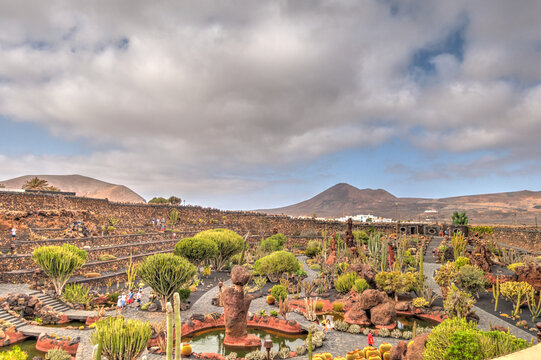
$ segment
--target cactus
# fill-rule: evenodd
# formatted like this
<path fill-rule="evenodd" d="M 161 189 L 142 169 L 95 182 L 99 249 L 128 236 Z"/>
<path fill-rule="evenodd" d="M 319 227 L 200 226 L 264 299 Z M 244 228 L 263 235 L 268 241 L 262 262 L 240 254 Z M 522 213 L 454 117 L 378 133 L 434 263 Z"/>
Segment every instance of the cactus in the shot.
<path fill-rule="evenodd" d="M 312 360 L 312 347 L 313 349 L 312 340 L 312 332 L 310 329 L 308 336 L 308 359 L 311 360 Z"/>
<path fill-rule="evenodd" d="M 423 241 L 423 245 L 419 250 L 419 288 L 422 289 L 424 288 L 424 279 L 425 281 L 424 274 L 424 239 Z"/>
<path fill-rule="evenodd" d="M 535 322 L 535 319 L 541 315 L 541 291 L 540 293 L 539 300 L 536 305 L 535 298 L 535 292 L 530 292 L 532 293 L 527 293 L 527 303 L 529 308 L 532 315 L 532 322 Z"/>
<path fill-rule="evenodd" d="M 493 292 L 493 296 L 495 300 L 495 304 L 494 311 L 496 312 L 497 310 L 499 297 L 500 295 L 500 285 L 499 276 L 497 276 L 496 279 L 496 283 L 492 285 Z"/>
<path fill-rule="evenodd" d="M 243 265 L 244 261 L 245 253 L 247 245 L 247 240 L 250 233 L 248 232 L 244 237 L 244 239 L 241 256 L 240 255 L 239 265 Z"/>
<path fill-rule="evenodd" d="M 100 342 L 93 347 L 92 359 L 95 360 L 101 360 L 101 354 L 102 350 L 101 346 L 101 342 Z"/>
<path fill-rule="evenodd" d="M 173 350 L 173 309 L 170 302 L 167 302 L 166 305 L 167 330 L 167 337 L 166 358 L 168 360 L 173 360 L 172 354 Z"/>
<path fill-rule="evenodd" d="M 175 360 L 181 360 L 181 325 L 180 302 L 180 297 L 178 293 L 179 292 L 175 292 L 173 298 L 174 296 L 174 305 L 175 327 Z"/>
<path fill-rule="evenodd" d="M 381 270 L 383 271 L 387 271 L 388 265 L 388 245 L 387 241 L 384 241 L 381 248 Z"/>
<path fill-rule="evenodd" d="M 417 335 L 417 322 L 415 319 L 413 325 L 412 330 L 412 334 L 413 332 L 412 338 L 415 338 Z"/>

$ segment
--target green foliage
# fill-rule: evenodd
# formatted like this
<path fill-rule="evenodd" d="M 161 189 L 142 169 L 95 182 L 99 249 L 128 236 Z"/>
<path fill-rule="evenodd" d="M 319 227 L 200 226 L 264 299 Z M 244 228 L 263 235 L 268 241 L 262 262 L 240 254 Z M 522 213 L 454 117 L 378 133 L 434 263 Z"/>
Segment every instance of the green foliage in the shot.
<path fill-rule="evenodd" d="M 508 281 L 500 284 L 500 289 L 501 295 L 512 301 L 515 305 L 515 310 L 513 314 L 515 316 L 517 315 L 520 308 L 521 302 L 526 299 L 536 291 L 530 284 L 524 282 Z"/>
<path fill-rule="evenodd" d="M 473 322 L 469 322 L 465 319 L 449 318 L 433 329 L 427 340 L 425 349 L 423 355 L 423 360 L 440 360 L 444 359 L 446 353 L 446 349 L 450 347 L 452 334 L 458 331 L 476 330 L 476 324 Z"/>
<path fill-rule="evenodd" d="M 357 274 L 353 272 L 352 272 L 341 275 L 337 278 L 334 282 L 335 289 L 340 293 L 344 294 L 349 292 L 351 290 L 355 283 L 358 278 Z"/>
<path fill-rule="evenodd" d="M 180 256 L 187 258 L 191 262 L 196 265 L 200 264 L 204 261 L 212 258 L 217 256 L 218 252 L 218 248 L 215 242 L 207 238 L 203 237 L 200 238 L 194 237 L 192 238 L 184 238 L 177 242 L 174 251 L 175 255 Z"/>
<path fill-rule="evenodd" d="M 109 254 L 101 254 L 103 255 L 99 255 L 98 258 L 99 261 L 109 261 L 117 259 L 117 257 L 113 255 Z"/>
<path fill-rule="evenodd" d="M 276 251 L 256 261 L 254 265 L 254 270 L 256 274 L 265 275 L 271 274 L 294 273 L 301 268 L 299 263 L 293 254 L 286 251 Z"/>
<path fill-rule="evenodd" d="M 520 262 L 516 263 L 513 263 L 507 266 L 508 269 L 514 272 L 517 267 L 521 267 L 524 266 L 524 263 Z"/>
<path fill-rule="evenodd" d="M 451 244 L 453 248 L 454 252 L 454 259 L 465 256 L 465 252 L 467 243 L 467 239 L 464 235 L 464 234 L 460 232 L 455 234 L 454 234 L 451 240 Z"/>
<path fill-rule="evenodd" d="M 491 331 L 485 332 L 479 331 L 479 340 L 481 348 L 481 352 L 484 356 L 485 359 L 490 359 L 512 353 L 526 348 L 531 345 L 524 340 L 516 337 L 510 333 L 498 331 Z"/>
<path fill-rule="evenodd" d="M 181 198 L 174 196 L 170 196 L 167 200 L 169 204 L 174 205 L 179 205 L 181 202 Z"/>
<path fill-rule="evenodd" d="M 286 287 L 282 285 L 274 285 L 271 289 L 271 293 L 274 298 L 278 301 L 280 299 L 284 300 L 287 299 L 288 295 L 288 291 Z"/>
<path fill-rule="evenodd" d="M 474 234 L 478 234 L 479 238 L 480 237 L 487 235 L 492 235 L 494 232 L 494 228 L 490 226 L 473 226 L 475 227 L 470 227 L 470 233 Z"/>
<path fill-rule="evenodd" d="M 479 338 L 479 332 L 475 330 L 466 330 L 464 331 L 456 331 L 451 335 L 449 347 L 446 350 L 444 360 L 460 360 L 464 359 L 471 360 L 480 360 L 484 358 L 481 349 Z"/>
<path fill-rule="evenodd" d="M 453 262 L 448 262 L 440 267 L 435 273 L 434 279 L 437 284 L 441 287 L 447 287 L 450 285 L 451 281 L 453 281 L 456 276 L 457 273 Z"/>
<path fill-rule="evenodd" d="M 321 251 L 322 246 L 320 241 L 316 240 L 310 240 L 307 245 L 305 251 L 305 255 L 310 258 L 313 258 L 317 256 Z"/>
<path fill-rule="evenodd" d="M 353 287 L 354 290 L 359 294 L 363 292 L 369 288 L 369 285 L 367 281 L 363 278 L 355 280 Z"/>
<path fill-rule="evenodd" d="M 278 311 L 274 310 L 271 310 L 269 314 L 271 315 L 269 316 L 277 317 L 279 315 Z"/>
<path fill-rule="evenodd" d="M 211 240 L 217 245 L 218 255 L 210 260 L 213 265 L 216 271 L 220 271 L 229 261 L 232 256 L 242 251 L 244 244 L 243 238 L 232 230 L 224 229 L 213 229 L 201 232 L 194 236 L 197 238 L 203 238 Z"/>
<path fill-rule="evenodd" d="M 168 204 L 169 202 L 168 200 L 162 197 L 155 197 L 148 201 L 149 204 Z"/>
<path fill-rule="evenodd" d="M 0 352 L 0 360 L 27 360 L 28 356 L 26 352 L 22 351 L 19 346 L 14 346 L 12 350 L 8 351 L 4 351 Z"/>
<path fill-rule="evenodd" d="M 140 356 L 146 348 L 152 331 L 151 326 L 148 322 L 144 322 L 132 319 L 125 319 L 121 317 L 106 317 L 97 322 L 94 330 L 91 335 L 91 340 L 94 345 L 101 344 L 102 348 L 102 354 L 106 357 L 111 360 L 135 359 Z"/>
<path fill-rule="evenodd" d="M 443 305 L 446 312 L 450 317 L 464 318 L 475 304 L 475 300 L 473 299 L 471 294 L 458 288 L 452 283 L 447 297 L 444 301 Z"/>
<path fill-rule="evenodd" d="M 89 288 L 82 284 L 69 284 L 65 286 L 63 294 L 65 299 L 70 303 L 84 305 L 89 303 L 92 299 L 92 295 L 89 294 Z"/>
<path fill-rule="evenodd" d="M 297 277 L 303 277 L 307 276 L 307 272 L 303 269 L 298 269 L 300 270 L 297 270 L 295 274 L 296 274 Z"/>
<path fill-rule="evenodd" d="M 352 232 L 354 239 L 357 244 L 367 244 L 369 237 L 369 236 L 365 230 L 360 230 L 362 231 L 354 231 Z"/>
<path fill-rule="evenodd" d="M 393 271 L 389 272 L 381 272 L 376 274 L 375 281 L 377 286 L 387 292 L 393 292 L 395 295 L 396 300 L 399 294 L 406 293 L 416 288 L 417 283 L 419 278 L 418 273 L 414 273 L 410 272 L 402 273 L 399 271 Z"/>
<path fill-rule="evenodd" d="M 420 308 L 429 306 L 429 301 L 427 300 L 423 297 L 417 297 L 412 300 L 412 305 L 417 308 Z"/>
<path fill-rule="evenodd" d="M 454 262 L 454 266 L 457 271 L 461 268 L 466 265 L 470 265 L 470 261 L 469 258 L 462 256 L 460 256 L 456 258 Z"/>
<path fill-rule="evenodd" d="M 287 239 L 284 234 L 276 234 L 267 238 L 262 241 L 260 247 L 262 251 L 267 252 L 277 251 L 282 250 L 284 244 L 286 243 Z"/>
<path fill-rule="evenodd" d="M 45 356 L 45 360 L 71 360 L 71 355 L 67 352 L 59 348 L 55 348 L 48 351 Z"/>
<path fill-rule="evenodd" d="M 469 265 L 465 265 L 460 268 L 457 274 L 455 279 L 458 286 L 473 295 L 477 295 L 479 298 L 479 292 L 485 290 L 486 281 L 484 275 L 484 271 L 476 266 Z"/>
<path fill-rule="evenodd" d="M 183 288 L 182 288 L 177 291 L 179 295 L 179 297 L 182 302 L 186 302 L 186 301 L 189 297 L 191 295 L 191 291 L 189 288 L 185 287 Z"/>
<path fill-rule="evenodd" d="M 338 312 L 342 312 L 344 308 L 344 303 L 336 301 L 334 301 L 332 305 L 333 305 L 333 311 Z"/>
<path fill-rule="evenodd" d="M 171 254 L 156 254 L 145 258 L 137 269 L 137 273 L 144 283 L 150 286 L 157 295 L 161 297 L 162 307 L 165 310 L 165 305 L 170 299 L 175 291 L 182 288 L 197 272 L 197 268 L 185 258 Z"/>
<path fill-rule="evenodd" d="M 465 211 L 460 213 L 458 211 L 454 211 L 453 215 L 452 216 L 452 220 L 453 224 L 458 225 L 468 225 L 468 218 Z"/>
<path fill-rule="evenodd" d="M 37 177 L 33 177 L 24 183 L 22 187 L 25 190 L 46 190 L 46 189 L 49 185 L 48 186 L 48 181 L 41 179 Z"/>
<path fill-rule="evenodd" d="M 78 269 L 84 265 L 87 255 L 86 251 L 81 250 L 74 246 L 68 244 L 64 244 L 61 246 L 42 246 L 37 248 L 33 251 L 32 258 L 43 270 L 51 279 L 52 282 L 58 295 L 62 294 L 62 290 L 65 284 L 69 279 L 74 271 Z"/>
<path fill-rule="evenodd" d="M 168 216 L 169 224 L 173 226 L 175 225 L 179 222 L 180 218 L 180 214 L 179 214 L 178 210 L 174 209 L 170 211 Z"/>

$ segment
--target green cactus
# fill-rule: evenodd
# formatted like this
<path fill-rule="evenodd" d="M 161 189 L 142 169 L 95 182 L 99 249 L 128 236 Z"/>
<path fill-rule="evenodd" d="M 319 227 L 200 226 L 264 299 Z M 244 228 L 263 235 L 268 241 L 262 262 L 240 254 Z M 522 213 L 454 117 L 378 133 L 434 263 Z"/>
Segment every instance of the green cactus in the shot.
<path fill-rule="evenodd" d="M 240 255 L 239 265 L 243 265 L 245 256 L 245 253 L 247 245 L 247 240 L 249 235 L 249 231 L 245 236 L 244 239 L 241 256 Z"/>
<path fill-rule="evenodd" d="M 310 329 L 308 336 L 308 359 L 311 360 L 312 360 L 312 332 Z"/>
<path fill-rule="evenodd" d="M 93 350 L 93 354 L 92 359 L 95 360 L 101 360 L 101 355 L 102 351 L 101 340 L 99 343 L 94 346 Z"/>
<path fill-rule="evenodd" d="M 417 322 L 418 321 L 414 320 L 412 331 L 412 338 L 415 338 L 417 335 Z"/>
<path fill-rule="evenodd" d="M 419 289 L 423 289 L 424 287 L 424 282 L 425 278 L 424 273 L 424 249 L 423 251 L 424 246 L 419 249 Z"/>
<path fill-rule="evenodd" d="M 106 317 L 96 323 L 95 329 L 91 335 L 91 342 L 101 348 L 101 355 L 110 359 L 135 359 L 139 357 L 146 348 L 152 331 L 149 323 L 133 319 L 125 319 L 121 317 Z M 95 352 L 100 354 L 100 351 Z"/>
<path fill-rule="evenodd" d="M 495 300 L 495 304 L 494 311 L 496 312 L 497 310 L 499 297 L 500 295 L 500 285 L 499 276 L 497 276 L 496 279 L 496 283 L 492 285 L 493 292 L 493 296 Z"/>
<path fill-rule="evenodd" d="M 174 292 L 174 303 L 175 325 L 175 360 L 180 360 L 181 358 L 181 325 L 180 302 L 180 297 L 177 291 L 175 294 Z"/>
<path fill-rule="evenodd" d="M 172 357 L 173 349 L 173 309 L 170 302 L 166 302 L 166 308 L 167 330 L 167 337 L 166 358 L 168 360 L 173 360 L 173 355 Z"/>
<path fill-rule="evenodd" d="M 388 242 L 386 241 L 384 241 L 381 248 L 381 270 L 383 271 L 387 271 L 388 265 Z"/>

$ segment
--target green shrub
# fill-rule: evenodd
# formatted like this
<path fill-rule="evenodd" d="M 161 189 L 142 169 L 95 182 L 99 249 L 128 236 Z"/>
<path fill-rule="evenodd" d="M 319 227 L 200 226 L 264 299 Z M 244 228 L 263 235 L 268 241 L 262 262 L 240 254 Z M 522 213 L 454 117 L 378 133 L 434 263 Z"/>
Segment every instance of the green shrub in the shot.
<path fill-rule="evenodd" d="M 457 272 L 454 266 L 454 263 L 450 262 L 449 262 L 444 265 L 440 266 L 440 267 L 435 273 L 434 279 L 437 284 L 441 287 L 448 287 L 451 281 L 453 281 L 457 273 Z"/>
<path fill-rule="evenodd" d="M 365 230 L 360 230 L 362 231 L 353 231 L 354 240 L 359 243 L 362 244 L 367 244 L 369 237 L 369 236 Z"/>
<path fill-rule="evenodd" d="M 278 311 L 275 310 L 271 310 L 269 314 L 271 315 L 269 316 L 276 317 L 279 315 Z"/>
<path fill-rule="evenodd" d="M 321 301 L 317 301 L 315 306 L 315 310 L 318 311 L 322 311 L 324 306 L 324 303 Z"/>
<path fill-rule="evenodd" d="M 302 268 L 298 270 L 297 270 L 295 274 L 296 274 L 297 277 L 305 277 L 307 276 L 307 272 L 303 269 Z"/>
<path fill-rule="evenodd" d="M 88 304 L 92 300 L 92 296 L 89 293 L 89 288 L 82 284 L 67 284 L 64 289 L 64 298 L 70 303 L 83 305 Z"/>
<path fill-rule="evenodd" d="M 48 351 L 45 356 L 45 360 L 71 360 L 71 355 L 67 352 L 59 348 L 55 348 Z"/>
<path fill-rule="evenodd" d="M 162 309 L 165 309 L 165 305 L 172 297 L 174 292 L 184 287 L 189 280 L 193 278 L 197 271 L 196 267 L 185 258 L 171 254 L 156 254 L 146 258 L 137 268 L 137 273 L 144 283 L 150 286 L 154 292 L 159 296 L 162 304 Z"/>
<path fill-rule="evenodd" d="M 109 254 L 101 254 L 103 255 L 99 255 L 98 258 L 99 261 L 108 261 L 117 259 L 117 257 L 113 255 Z"/>
<path fill-rule="evenodd" d="M 286 236 L 280 233 L 279 234 L 275 234 L 267 238 L 261 242 L 261 250 L 266 252 L 273 251 L 277 251 L 282 250 L 283 246 L 287 241 L 287 240 Z"/>
<path fill-rule="evenodd" d="M 342 312 L 344 308 L 344 304 L 342 302 L 334 301 L 333 304 L 333 311 L 338 312 Z"/>
<path fill-rule="evenodd" d="M 353 287 L 354 291 L 355 291 L 360 294 L 369 288 L 369 284 L 368 283 L 364 278 L 362 278 L 355 280 Z"/>
<path fill-rule="evenodd" d="M 308 242 L 308 243 L 305 250 L 305 255 L 310 258 L 316 257 L 321 251 L 321 242 L 316 240 L 312 240 Z"/>
<path fill-rule="evenodd" d="M 232 256 L 242 251 L 244 244 L 243 238 L 232 230 L 224 229 L 214 229 L 201 232 L 194 236 L 197 238 L 204 238 L 212 240 L 217 246 L 218 252 L 217 256 L 211 259 L 211 263 L 213 264 L 216 271 L 221 271 L 229 261 Z"/>
<path fill-rule="evenodd" d="M 278 301 L 280 299 L 285 300 L 288 296 L 288 291 L 286 287 L 282 285 L 274 285 L 271 289 L 271 293 L 274 298 Z"/>
<path fill-rule="evenodd" d="M 458 288 L 452 283 L 447 296 L 443 303 L 446 313 L 451 317 L 464 318 L 475 304 L 475 300 L 473 299 L 471 294 Z"/>
<path fill-rule="evenodd" d="M 481 351 L 481 348 L 479 340 L 479 332 L 475 330 L 467 330 L 463 331 L 456 331 L 451 335 L 449 347 L 446 349 L 445 360 L 460 360 L 464 359 L 471 360 L 483 359 L 484 357 Z"/>
<path fill-rule="evenodd" d="M 311 266 L 310 264 L 310 269 L 314 270 L 315 271 L 319 271 L 321 270 L 321 266 L 318 264 L 312 264 Z"/>
<path fill-rule="evenodd" d="M 524 340 L 516 337 L 510 333 L 498 331 L 490 331 L 486 332 L 480 332 L 481 334 L 480 339 L 481 351 L 487 359 L 498 357 L 515 352 L 530 346 L 530 344 Z"/>
<path fill-rule="evenodd" d="M 148 322 L 144 322 L 132 319 L 125 319 L 121 317 L 106 317 L 97 322 L 94 330 L 91 335 L 91 342 L 95 345 L 100 343 L 102 347 L 102 355 L 110 359 L 136 359 L 145 351 L 152 331 L 151 326 Z"/>
<path fill-rule="evenodd" d="M 358 277 L 356 273 L 350 272 L 352 273 L 347 273 L 340 276 L 334 281 L 334 285 L 336 290 L 340 293 L 345 293 L 349 292 L 354 285 Z"/>
<path fill-rule="evenodd" d="M 285 273 L 294 273 L 301 268 L 299 263 L 293 254 L 286 251 L 277 251 L 260 259 L 255 262 L 254 266 L 254 270 L 256 274 L 267 275 L 271 274 L 273 275 Z"/>
<path fill-rule="evenodd" d="M 191 290 L 189 288 L 185 287 L 183 288 L 182 288 L 177 291 L 179 295 L 181 301 L 184 302 L 188 299 L 191 294 Z"/>
<path fill-rule="evenodd" d="M 419 277 L 419 273 L 414 273 L 410 272 L 402 273 L 399 271 L 392 271 L 390 272 L 379 272 L 375 277 L 375 281 L 377 286 L 383 290 L 387 292 L 393 292 L 395 295 L 395 300 L 398 300 L 398 294 L 403 294 L 415 289 L 417 285 Z"/>
<path fill-rule="evenodd" d="M 444 359 L 446 353 L 446 349 L 451 345 L 451 335 L 457 331 L 475 330 L 477 325 L 473 322 L 468 322 L 466 319 L 450 318 L 444 321 L 433 329 L 427 340 L 425 349 L 423 353 L 423 360 L 440 360 Z"/>
<path fill-rule="evenodd" d="M 469 265 L 465 265 L 461 267 L 456 276 L 456 281 L 457 285 L 471 294 L 474 294 L 478 296 L 480 291 L 484 291 L 486 282 L 484 275 L 484 271 L 476 266 Z"/>
<path fill-rule="evenodd" d="M 459 256 L 454 262 L 454 266 L 457 271 L 461 268 L 466 265 L 470 265 L 470 261 L 469 258 L 463 256 Z"/>
<path fill-rule="evenodd" d="M 174 251 L 175 255 L 184 257 L 197 266 L 204 261 L 217 256 L 218 254 L 218 248 L 215 242 L 207 238 L 203 237 L 200 238 L 194 237 L 190 238 L 186 238 L 182 239 L 176 243 Z"/>
<path fill-rule="evenodd" d="M 74 246 L 68 244 L 64 244 L 61 246 L 42 246 L 37 248 L 33 251 L 32 258 L 43 270 L 50 278 L 55 288 L 56 294 L 61 295 L 64 286 L 71 276 L 74 271 L 82 267 L 86 260 L 87 255 L 86 251 L 81 250 Z"/>
<path fill-rule="evenodd" d="M 141 310 L 148 310 L 149 306 L 153 303 L 150 302 L 149 302 L 145 303 L 145 304 L 141 306 Z"/>
<path fill-rule="evenodd" d="M 8 351 L 4 351 L 0 352 L 0 360 L 27 360 L 28 356 L 26 352 L 22 351 L 19 346 L 14 346 L 12 350 Z"/>

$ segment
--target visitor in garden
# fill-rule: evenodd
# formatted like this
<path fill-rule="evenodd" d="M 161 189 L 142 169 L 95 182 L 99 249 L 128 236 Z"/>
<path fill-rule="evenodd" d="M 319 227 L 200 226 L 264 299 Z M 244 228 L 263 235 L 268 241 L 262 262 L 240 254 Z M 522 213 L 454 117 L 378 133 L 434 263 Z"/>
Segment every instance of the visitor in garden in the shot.
<path fill-rule="evenodd" d="M 126 305 L 126 294 L 124 293 L 122 293 L 121 298 L 121 306 L 123 309 Z"/>
<path fill-rule="evenodd" d="M 331 315 L 327 315 L 326 318 L 326 331 L 332 330 L 334 326 L 333 323 Z"/>
<path fill-rule="evenodd" d="M 373 335 L 372 336 L 372 331 L 371 329 L 368 335 L 368 344 L 369 346 L 373 346 L 374 342 Z"/>
<path fill-rule="evenodd" d="M 15 240 L 16 236 L 16 228 L 13 226 L 11 229 L 11 237 L 13 241 Z"/>
<path fill-rule="evenodd" d="M 156 219 L 154 218 L 152 218 L 152 225 L 154 226 L 156 223 Z"/>
<path fill-rule="evenodd" d="M 165 225 L 166 224 L 162 223 L 161 228 L 161 232 L 165 232 Z"/>
<path fill-rule="evenodd" d="M 142 291 L 143 290 L 139 290 L 136 295 L 136 300 L 137 304 L 136 306 L 138 309 L 141 305 Z"/>
<path fill-rule="evenodd" d="M 117 316 L 122 313 L 122 301 L 121 296 L 118 296 L 117 302 L 116 315 Z"/>
<path fill-rule="evenodd" d="M 134 294 L 133 290 L 130 289 L 128 296 L 128 305 L 129 305 L 133 304 L 133 300 Z"/>

